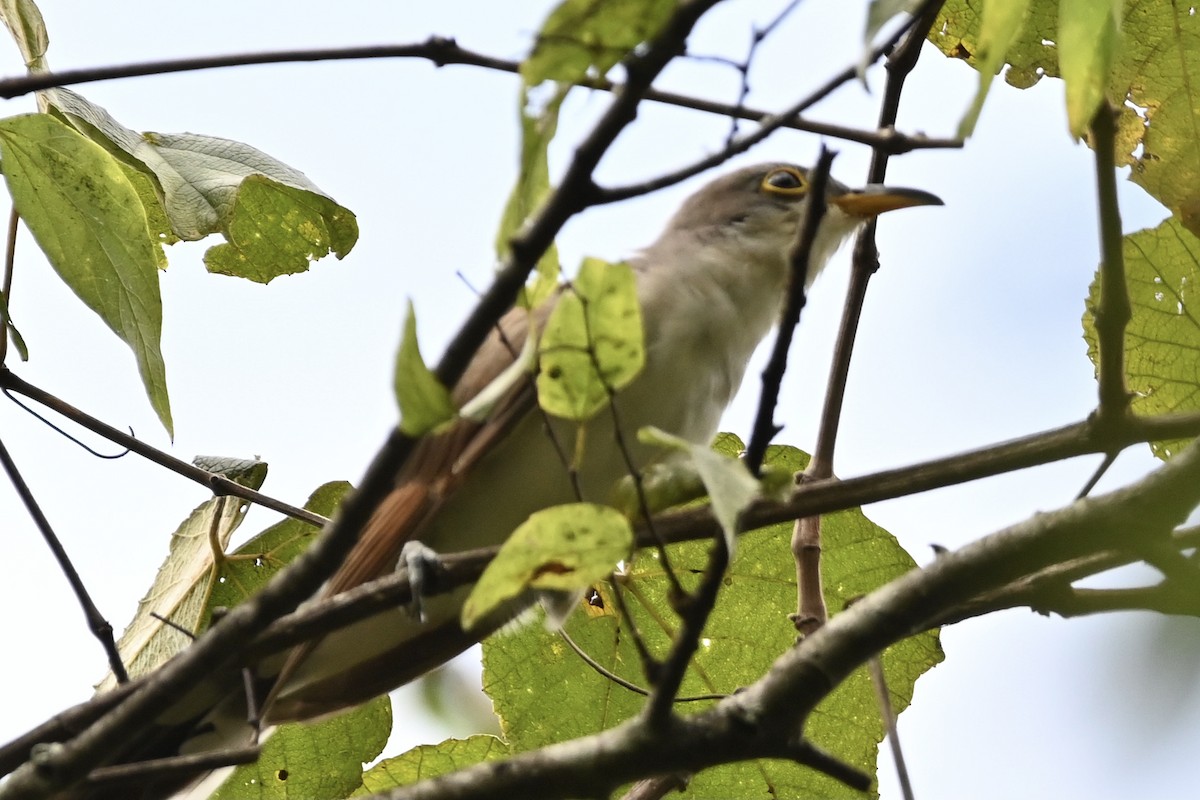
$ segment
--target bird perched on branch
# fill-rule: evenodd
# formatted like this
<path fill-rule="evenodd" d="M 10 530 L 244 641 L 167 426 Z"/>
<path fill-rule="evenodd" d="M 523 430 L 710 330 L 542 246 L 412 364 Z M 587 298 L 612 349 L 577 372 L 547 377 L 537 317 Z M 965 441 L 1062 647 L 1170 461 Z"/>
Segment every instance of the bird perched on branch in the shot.
<path fill-rule="evenodd" d="M 338 594 L 394 570 L 406 543 L 418 540 L 441 554 L 498 545 L 534 511 L 579 499 L 604 502 L 612 485 L 630 471 L 615 435 L 618 418 L 631 461 L 640 468 L 662 455 L 649 445 L 638 443 L 636 431 L 652 425 L 697 444 L 707 444 L 715 433 L 720 416 L 737 391 L 752 353 L 778 318 L 810 189 L 809 170 L 783 162 L 746 167 L 719 177 L 688 198 L 655 242 L 630 260 L 644 332 L 645 364 L 639 374 L 614 397 L 617 414 L 600 414 L 588 424 L 585 451 L 575 459 L 575 425 L 540 414 L 532 380 L 515 381 L 482 420 L 462 418 L 420 440 L 396 480 L 396 486 L 370 519 L 355 548 L 322 590 L 322 598 Z M 313 718 L 356 705 L 411 680 L 461 652 L 503 621 L 465 632 L 458 619 L 467 589 L 428 599 L 422 621 L 397 608 L 297 647 L 282 664 L 259 672 L 271 686 L 263 713 L 268 724 Z M 807 280 L 810 284 L 833 253 L 866 220 L 889 210 L 942 202 L 927 192 L 874 186 L 854 190 L 830 179 L 825 190 L 826 211 L 812 246 Z M 530 327 L 541 328 L 548 312 L 513 309 L 486 340 L 451 393 L 460 408 L 491 383 L 517 358 Z M 183 749 L 198 750 L 228 739 L 228 725 L 246 729 L 243 710 L 220 722 L 211 712 Z M 564 448 L 577 467 L 573 473 L 564 468 Z"/>

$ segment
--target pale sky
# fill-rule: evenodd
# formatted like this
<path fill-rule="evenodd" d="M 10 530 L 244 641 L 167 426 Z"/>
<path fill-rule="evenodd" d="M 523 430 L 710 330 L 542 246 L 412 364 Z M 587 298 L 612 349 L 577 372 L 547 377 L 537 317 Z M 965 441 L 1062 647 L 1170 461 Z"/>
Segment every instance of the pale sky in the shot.
<path fill-rule="evenodd" d="M 21 237 L 12 312 L 32 351 L 29 364 L 9 363 L 22 377 L 188 461 L 196 454 L 265 458 L 272 468 L 264 490 L 297 504 L 325 480 L 356 480 L 397 415 L 390 392 L 392 361 L 406 298 L 416 303 L 423 348 L 432 361 L 473 300 L 472 290 L 489 282 L 495 225 L 516 169 L 516 78 L 471 68 L 394 60 L 254 67 L 102 83 L 77 88 L 132 129 L 193 132 L 242 140 L 293 165 L 358 215 L 362 238 L 349 257 L 264 286 L 204 273 L 200 245 L 177 245 L 163 279 L 165 352 L 177 437 L 170 444 L 143 396 L 129 352 L 49 271 L 26 234 Z M 998 84 L 965 150 L 924 152 L 893 160 L 888 182 L 938 192 L 947 205 L 885 217 L 878 232 L 884 267 L 872 285 L 848 391 L 836 471 L 851 476 L 957 452 L 1082 419 L 1095 404 L 1095 388 L 1079 321 L 1098 256 L 1091 153 L 1067 135 L 1061 84 L 1050 80 L 1021 93 Z M 1192 736 L 1200 717 L 1191 667 L 1200 630 L 1194 621 L 1128 614 L 1066 622 L 1016 610 L 943 631 L 947 660 L 920 680 L 900 728 L 918 797 L 1171 797 L 1194 782 Z M 455 36 L 464 47 L 511 59 L 524 55 L 549 3 L 360 3 L 332 12 L 327 4 L 215 0 L 203 6 L 130 0 L 116 5 L 43 0 L 54 68 L 259 50 L 419 41 L 433 34 Z M 97 461 L 8 403 L 0 403 L 0 436 L 19 464 L 105 615 L 121 630 L 166 551 L 167 535 L 206 496 L 203 489 L 136 458 Z M 6 740 L 86 696 L 106 665 L 52 559 L 8 487 L 0 486 L 0 563 L 10 566 L 0 588 L 5 651 L 0 740 Z M 1096 464 L 1083 459 L 867 508 L 923 564 L 932 542 L 951 548 L 1071 500 Z M 864 12 L 860 4 L 814 0 L 805 3 L 756 61 L 750 104 L 780 108 L 856 59 Z M 693 112 L 647 105 L 598 171 L 601 183 L 615 184 L 657 175 L 720 147 L 728 123 Z M 844 252 L 819 281 L 805 313 L 778 416 L 787 426 L 779 440 L 810 449 L 849 259 Z M 569 268 L 584 254 L 616 259 L 653 239 L 675 205 L 704 178 L 648 197 L 592 211 L 569 223 L 557 242 Z M 950 137 L 978 79 L 970 68 L 927 48 L 902 105 L 901 128 Z M 746 12 L 762 25 L 783 3 L 745 2 L 721 6 L 704 21 L 690 51 L 742 57 L 750 37 Z M 869 128 L 884 81 L 876 69 L 869 86 L 848 85 L 812 113 L 816 119 Z M 737 76 L 724 66 L 695 62 L 670 69 L 660 86 L 723 100 L 736 98 Z M 559 170 L 608 97 L 579 92 L 566 107 L 551 165 Z M 819 137 L 783 131 L 736 162 L 815 159 Z M 1135 185 L 1120 182 L 1125 230 L 1155 225 L 1167 214 Z M 869 152 L 856 144 L 830 142 L 840 152 L 833 174 L 847 184 L 862 183 Z M 414 692 L 397 696 L 409 723 L 392 751 L 447 735 L 437 724 L 413 725 Z M 1133 448 L 1099 487 L 1111 490 L 1154 465 L 1145 448 Z M 724 427 L 745 435 L 757 392 L 755 367 Z M 0 47 L 0 75 L 20 73 L 15 47 Z M 883 798 L 899 796 L 886 755 L 879 774 Z M 278 518 L 256 509 L 241 530 L 249 536 Z M 34 109 L 27 97 L 4 104 L 5 116 Z"/>

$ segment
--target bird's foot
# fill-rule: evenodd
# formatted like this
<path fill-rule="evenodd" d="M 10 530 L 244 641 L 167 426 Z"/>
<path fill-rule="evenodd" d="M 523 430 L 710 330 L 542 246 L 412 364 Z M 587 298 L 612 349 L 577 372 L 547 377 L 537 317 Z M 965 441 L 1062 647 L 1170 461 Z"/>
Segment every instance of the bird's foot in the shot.
<path fill-rule="evenodd" d="M 408 608 L 413 617 L 424 623 L 426 619 L 424 608 L 424 599 L 426 591 L 432 584 L 442 566 L 440 557 L 434 550 L 418 541 L 409 541 L 403 546 L 397 568 L 405 568 L 408 574 L 412 598 Z"/>

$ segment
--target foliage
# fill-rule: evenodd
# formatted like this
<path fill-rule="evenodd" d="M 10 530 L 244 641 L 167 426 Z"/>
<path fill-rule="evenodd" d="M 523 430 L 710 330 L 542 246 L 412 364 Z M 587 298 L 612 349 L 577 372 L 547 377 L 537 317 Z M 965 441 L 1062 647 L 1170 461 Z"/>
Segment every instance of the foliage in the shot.
<path fill-rule="evenodd" d="M 342 259 L 358 241 L 356 218 L 297 170 L 248 145 L 209 136 L 134 132 L 77 93 L 57 87 L 42 94 L 43 113 L 0 119 L 0 163 L 16 209 L 64 283 L 132 349 L 151 404 L 169 433 L 173 427 L 161 337 L 160 270 L 167 268 L 164 246 L 217 234 L 224 238 L 205 255 L 208 271 L 268 283 L 331 253 Z M 1200 170 L 1197 99 L 1188 77 L 1200 50 L 1197 25 L 1164 0 L 990 0 L 986 4 L 949 0 L 929 35 L 942 52 L 978 67 L 980 87 L 962 120 L 961 133 L 972 133 L 995 73 L 1024 88 L 1046 77 L 1063 77 L 1070 134 L 1095 144 L 1094 125 L 1108 113 L 1120 115 L 1117 163 L 1132 164 L 1135 180 L 1173 212 L 1160 226 L 1123 237 L 1128 287 L 1093 283 L 1083 317 L 1089 355 L 1099 367 L 1105 341 L 1095 321 L 1114 291 L 1130 291 L 1133 314 L 1125 339 L 1125 366 L 1133 413 L 1149 416 L 1197 409 L 1196 326 L 1189 289 L 1200 280 Z M 658 551 L 633 551 L 632 518 L 703 495 L 734 556 L 682 683 L 682 695 L 729 695 L 762 679 L 795 647 L 796 567 L 790 550 L 791 522 L 741 533 L 746 511 L 807 468 L 808 456 L 785 445 L 768 450 L 768 491 L 737 462 L 741 442 L 723 435 L 714 451 L 650 429 L 640 439 L 681 452 L 685 466 L 649 473 L 611 507 L 582 502 L 539 511 L 518 527 L 482 576 L 462 611 L 466 629 L 534 591 L 567 592 L 596 588 L 588 603 L 566 621 L 564 632 L 605 669 L 632 685 L 647 684 L 637 637 L 660 659 L 683 637 L 679 600 Z M 553 630 L 528 625 L 486 641 L 483 686 L 493 700 L 503 734 L 426 745 L 363 770 L 382 751 L 393 722 L 386 698 L 314 725 L 285 725 L 269 739 L 257 764 L 239 768 L 218 797 L 357 797 L 614 728 L 644 714 L 645 697 L 593 671 Z M 395 385 L 403 434 L 415 438 L 438 432 L 457 414 L 480 425 L 535 365 L 538 405 L 548 415 L 581 424 L 605 410 L 646 364 L 646 346 L 632 268 L 589 258 L 558 295 L 559 261 L 553 246 L 537 258 L 536 273 L 520 302 L 531 310 L 552 302 L 543 330 L 531 330 L 516 362 L 472 408 L 457 409 L 422 357 L 411 303 L 396 358 Z M 521 69 L 519 174 L 499 224 L 495 247 L 501 260 L 513 257 L 513 242 L 554 199 L 549 154 L 565 99 L 580 85 L 596 85 L 662 33 L 679 4 L 652 0 L 600 3 L 565 0 L 549 15 Z M 278 522 L 229 555 L 224 552 L 247 503 L 222 496 L 199 505 L 171 536 L 169 554 L 119 645 L 132 675 L 147 674 L 192 641 L 151 613 L 200 635 L 218 610 L 245 602 L 309 545 L 317 531 L 298 520 Z M 822 521 L 824 599 L 833 614 L 913 573 L 916 564 L 890 534 L 845 504 Z M 872 776 L 885 727 L 865 668 L 831 689 L 803 723 L 805 737 L 844 763 Z M 695 775 L 684 796 L 836 796 L 844 787 L 825 774 L 779 758 L 726 763 Z M 933 615 L 924 628 L 901 631 L 880 653 L 892 705 L 898 713 L 911 702 L 916 679 L 943 659 Z M 29 0 L 6 0 L 0 11 L 32 72 L 45 71 L 48 40 L 40 15 Z M 663 550 L 689 593 L 701 585 L 714 541 L 675 543 Z M 351 488 L 342 481 L 317 488 L 305 508 L 331 517 Z M 204 465 L 257 490 L 266 478 L 265 462 Z M 674 706 L 677 714 L 693 715 L 720 702 L 712 697 Z M 1163 459 L 1179 454 L 1185 440 L 1156 443 Z M 872 24 L 872 35 L 900 6 L 892 2 Z"/>

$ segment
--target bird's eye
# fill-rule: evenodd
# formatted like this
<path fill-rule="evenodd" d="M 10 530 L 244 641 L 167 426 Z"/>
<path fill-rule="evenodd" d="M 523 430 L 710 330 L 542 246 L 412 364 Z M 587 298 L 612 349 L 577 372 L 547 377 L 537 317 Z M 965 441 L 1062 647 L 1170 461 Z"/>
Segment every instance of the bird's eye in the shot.
<path fill-rule="evenodd" d="M 768 193 L 785 196 L 802 196 L 807 190 L 808 186 L 806 178 L 798 169 L 791 167 L 783 167 L 772 170 L 764 177 L 761 184 L 761 188 Z"/>

